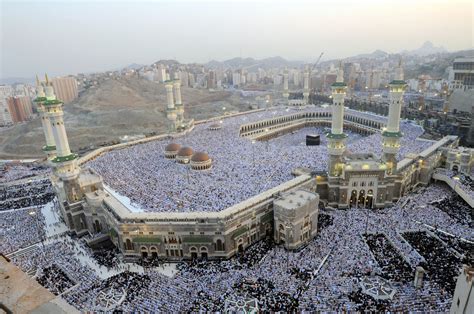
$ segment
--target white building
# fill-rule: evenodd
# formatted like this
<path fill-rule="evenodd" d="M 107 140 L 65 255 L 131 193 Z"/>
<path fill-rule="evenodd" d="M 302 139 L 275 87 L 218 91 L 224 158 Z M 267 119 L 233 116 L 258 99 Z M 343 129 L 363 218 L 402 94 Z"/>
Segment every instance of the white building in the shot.
<path fill-rule="evenodd" d="M 8 85 L 0 85 L 0 98 L 7 98 L 13 96 L 13 90 L 12 86 Z"/>
<path fill-rule="evenodd" d="M 450 311 L 450 314 L 455 314 L 474 313 L 474 294 L 473 290 L 474 272 L 474 267 L 471 267 L 464 265 L 463 269 L 457 280 L 457 282 L 454 294 Z"/>
<path fill-rule="evenodd" d="M 13 123 L 10 112 L 9 112 L 6 98 L 0 98 L 0 126 L 2 126 L 9 125 Z"/>
<path fill-rule="evenodd" d="M 156 80 L 162 83 L 167 80 L 166 70 L 164 65 L 162 64 L 158 64 L 156 71 L 155 80 Z"/>
<path fill-rule="evenodd" d="M 239 72 L 236 72 L 232 73 L 232 82 L 233 86 L 237 86 L 241 85 L 241 74 Z"/>
<path fill-rule="evenodd" d="M 449 76 L 451 80 L 450 85 L 450 89 L 470 89 L 474 88 L 474 57 L 464 57 L 460 58 L 456 58 L 453 63 L 452 69 L 450 69 Z"/>

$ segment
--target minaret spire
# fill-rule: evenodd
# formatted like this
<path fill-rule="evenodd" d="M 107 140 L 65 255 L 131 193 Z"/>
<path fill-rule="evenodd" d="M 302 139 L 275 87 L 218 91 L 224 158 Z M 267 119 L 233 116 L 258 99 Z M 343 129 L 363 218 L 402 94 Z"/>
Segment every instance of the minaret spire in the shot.
<path fill-rule="evenodd" d="M 47 101 L 47 99 L 43 85 L 39 80 L 38 76 L 36 74 L 36 98 L 34 101 L 37 105 L 37 109 L 41 120 L 43 132 L 44 133 L 46 145 L 42 149 L 45 153 L 49 159 L 55 158 L 55 152 L 56 148 L 52 128 L 52 126 L 46 111 L 45 104 Z M 52 92 L 51 91 L 52 87 L 46 85 L 46 89 L 48 89 L 48 93 Z"/>
<path fill-rule="evenodd" d="M 282 96 L 286 99 L 285 100 L 287 106 L 289 103 L 289 86 L 288 88 L 289 82 L 289 76 L 287 67 L 285 67 L 283 74 L 283 92 Z"/>
<path fill-rule="evenodd" d="M 176 127 L 177 114 L 174 101 L 173 90 L 173 81 L 171 80 L 167 80 L 169 81 L 165 81 L 165 85 L 167 100 L 167 117 L 170 121 L 170 128 L 169 128 L 171 132 L 175 132 L 177 128 Z"/>
<path fill-rule="evenodd" d="M 184 122 L 184 106 L 182 102 L 181 89 L 180 90 L 181 84 L 181 82 L 179 78 L 175 74 L 175 79 L 173 82 L 174 87 L 175 105 L 177 117 L 177 121 L 178 127 L 182 127 Z"/>
<path fill-rule="evenodd" d="M 340 63 L 336 82 L 331 85 L 333 102 L 332 107 L 332 115 L 331 132 L 327 134 L 328 141 L 329 163 L 329 168 L 328 170 L 329 176 L 339 176 L 342 172 L 342 155 L 344 154 L 346 146 L 345 141 L 347 136 L 343 131 L 344 105 L 344 100 L 346 93 L 347 87 L 343 80 L 343 70 L 342 63 Z"/>
<path fill-rule="evenodd" d="M 395 71 L 395 75 L 394 80 L 389 83 L 389 97 L 390 101 L 388 119 L 386 128 L 382 131 L 383 141 L 383 161 L 385 162 L 388 175 L 396 172 L 397 159 L 396 159 L 400 146 L 400 139 L 402 135 L 400 131 L 400 121 L 401 109 L 403 101 L 403 96 L 406 85 L 404 79 L 402 63 L 402 59 L 400 57 L 398 65 Z"/>

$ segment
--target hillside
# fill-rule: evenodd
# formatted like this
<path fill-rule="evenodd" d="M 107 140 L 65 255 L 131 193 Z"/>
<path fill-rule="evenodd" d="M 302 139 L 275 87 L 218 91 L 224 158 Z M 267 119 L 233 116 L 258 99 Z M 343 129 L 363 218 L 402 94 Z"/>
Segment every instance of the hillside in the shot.
<path fill-rule="evenodd" d="M 99 145 L 118 140 L 120 136 L 153 133 L 163 133 L 167 131 L 165 110 L 166 106 L 166 97 L 164 85 L 134 77 L 115 80 L 111 79 L 104 82 L 96 88 L 85 91 L 76 101 L 64 106 L 65 114 L 65 123 L 70 143 L 71 149 L 76 152 L 90 149 Z M 19 158 L 42 157 L 41 148 L 44 144 L 44 138 L 39 117 L 33 120 L 4 130 L 0 133 L 0 158 Z M 182 87 L 182 98 L 185 105 L 185 115 L 196 119 L 200 119 L 223 114 L 223 108 L 240 111 L 249 109 L 240 105 L 240 98 L 228 92 L 212 92 Z"/>

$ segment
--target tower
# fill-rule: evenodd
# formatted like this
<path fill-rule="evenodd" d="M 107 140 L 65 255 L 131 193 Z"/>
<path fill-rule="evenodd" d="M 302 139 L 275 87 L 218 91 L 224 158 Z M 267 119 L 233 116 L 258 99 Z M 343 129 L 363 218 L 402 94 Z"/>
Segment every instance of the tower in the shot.
<path fill-rule="evenodd" d="M 389 97 L 390 101 L 387 127 L 382 131 L 383 143 L 383 161 L 385 162 L 387 174 L 391 175 L 395 173 L 397 164 L 396 157 L 400 147 L 400 139 L 402 135 L 400 131 L 400 120 L 401 108 L 403 101 L 403 96 L 406 85 L 404 79 L 401 58 L 396 71 L 395 78 L 389 84 Z"/>
<path fill-rule="evenodd" d="M 305 104 L 308 104 L 309 102 L 309 71 L 308 67 L 305 67 L 304 78 L 304 82 L 303 95 Z"/>
<path fill-rule="evenodd" d="M 71 153 L 65 128 L 63 118 L 64 114 L 62 101 L 56 99 L 52 85 L 48 80 L 46 75 L 45 93 L 46 99 L 43 103 L 44 109 L 50 123 L 56 149 L 56 157 L 52 159 L 56 174 L 61 180 L 70 180 L 76 178 L 79 172 L 79 168 L 77 167 L 76 160 L 78 156 L 75 154 Z"/>
<path fill-rule="evenodd" d="M 173 81 L 174 89 L 175 105 L 177 117 L 177 123 L 178 127 L 182 127 L 184 122 L 184 106 L 182 102 L 180 86 L 181 86 L 181 82 L 179 78 L 178 78 Z"/>
<path fill-rule="evenodd" d="M 285 68 L 283 76 L 283 96 L 285 99 L 286 100 L 286 104 L 288 105 L 289 95 L 289 90 L 288 86 L 289 76 L 287 68 Z"/>
<path fill-rule="evenodd" d="M 342 64 L 340 64 L 337 77 L 336 82 L 331 85 L 333 102 L 332 107 L 332 113 L 331 132 L 327 134 L 328 141 L 329 163 L 329 167 L 328 172 L 329 176 L 337 176 L 341 175 L 343 167 L 343 162 L 342 157 L 345 151 L 346 145 L 345 143 L 347 135 L 343 131 L 344 103 L 347 87 L 343 80 L 343 73 Z"/>
<path fill-rule="evenodd" d="M 168 80 L 165 84 L 166 93 L 167 97 L 167 108 L 166 113 L 167 111 L 167 117 L 170 122 L 169 131 L 172 132 L 176 131 L 176 125 L 177 115 L 174 103 L 173 92 L 173 82 Z"/>
<path fill-rule="evenodd" d="M 36 77 L 36 92 L 37 96 L 34 101 L 37 105 L 37 109 L 41 120 L 43 132 L 45 137 L 46 145 L 42 149 L 50 160 L 55 157 L 55 153 L 56 149 L 51 123 L 48 117 L 44 104 L 47 100 L 42 83 L 41 84 L 39 80 L 37 75 Z"/>

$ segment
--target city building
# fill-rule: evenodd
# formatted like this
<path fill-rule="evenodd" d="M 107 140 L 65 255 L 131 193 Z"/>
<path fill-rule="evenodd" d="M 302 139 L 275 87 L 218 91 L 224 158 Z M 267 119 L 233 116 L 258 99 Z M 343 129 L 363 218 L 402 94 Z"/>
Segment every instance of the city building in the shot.
<path fill-rule="evenodd" d="M 23 122 L 30 119 L 32 115 L 32 108 L 31 99 L 27 96 L 14 96 L 7 99 L 8 109 L 13 123 Z"/>
<path fill-rule="evenodd" d="M 217 86 L 216 76 L 215 72 L 211 70 L 211 71 L 208 72 L 208 75 L 207 88 L 211 89 L 215 89 Z"/>
<path fill-rule="evenodd" d="M 474 88 L 474 57 L 464 57 L 460 58 L 456 58 L 453 63 L 452 69 L 451 69 L 449 74 L 451 89 L 470 89 Z"/>
<path fill-rule="evenodd" d="M 68 103 L 74 100 L 78 97 L 78 87 L 77 82 L 75 78 L 71 76 L 67 77 L 57 77 L 52 79 L 51 82 L 58 99 L 61 99 L 64 103 Z"/>
<path fill-rule="evenodd" d="M 462 270 L 457 280 L 456 286 L 453 297 L 451 308 L 449 314 L 455 314 L 474 313 L 474 293 L 473 289 L 474 273 L 474 267 L 466 265 L 464 265 Z"/>
<path fill-rule="evenodd" d="M 7 98 L 14 95 L 14 91 L 12 87 L 13 86 L 7 85 L 0 85 L 0 99 L 3 98 Z"/>
<path fill-rule="evenodd" d="M 8 108 L 8 103 L 6 98 L 0 98 L 0 126 L 2 126 L 11 125 L 13 122 L 11 115 Z"/>

